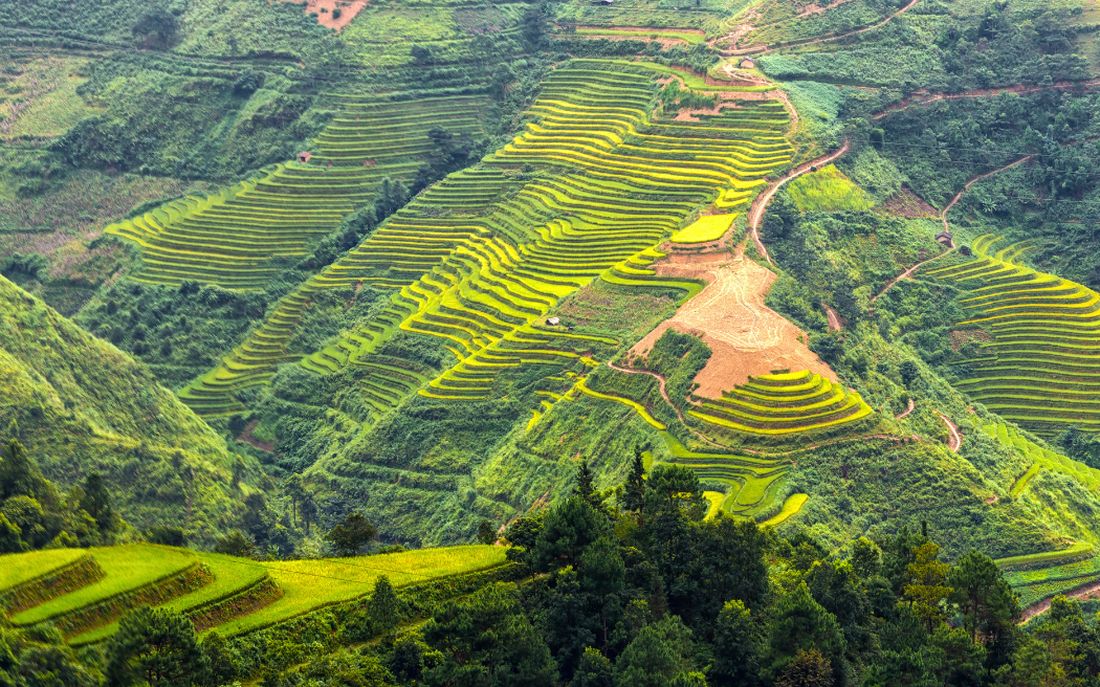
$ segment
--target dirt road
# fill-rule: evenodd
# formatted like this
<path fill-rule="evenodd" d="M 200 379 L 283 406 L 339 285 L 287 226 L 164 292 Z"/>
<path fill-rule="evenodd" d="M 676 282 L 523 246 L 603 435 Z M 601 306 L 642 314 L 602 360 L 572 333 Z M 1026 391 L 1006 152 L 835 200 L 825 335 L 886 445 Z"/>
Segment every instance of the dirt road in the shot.
<path fill-rule="evenodd" d="M 755 246 L 762 257 L 771 265 L 775 264 L 760 238 L 759 231 L 766 209 L 780 188 L 785 184 L 795 178 L 820 167 L 831 163 L 845 154 L 849 148 L 849 141 L 845 140 L 841 147 L 833 152 L 802 164 L 778 180 L 770 183 L 766 189 L 757 195 L 749 209 L 748 218 L 749 231 Z"/>

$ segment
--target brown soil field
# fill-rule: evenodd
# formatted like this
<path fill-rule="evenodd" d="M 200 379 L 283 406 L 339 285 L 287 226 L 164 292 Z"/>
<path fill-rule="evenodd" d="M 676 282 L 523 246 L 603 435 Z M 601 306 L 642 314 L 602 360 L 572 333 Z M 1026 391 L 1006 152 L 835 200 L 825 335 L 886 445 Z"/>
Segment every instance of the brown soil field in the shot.
<path fill-rule="evenodd" d="M 810 370 L 836 381 L 835 373 L 808 348 L 806 333 L 764 304 L 764 299 L 776 277 L 773 272 L 741 255 L 734 256 L 724 253 L 694 255 L 673 254 L 654 265 L 659 275 L 706 280 L 708 284 L 703 290 L 638 342 L 630 352 L 643 357 L 667 329 L 697 335 L 712 349 L 711 359 L 696 377 L 698 395 L 715 398 L 748 380 L 749 376 L 765 374 L 777 369 Z"/>

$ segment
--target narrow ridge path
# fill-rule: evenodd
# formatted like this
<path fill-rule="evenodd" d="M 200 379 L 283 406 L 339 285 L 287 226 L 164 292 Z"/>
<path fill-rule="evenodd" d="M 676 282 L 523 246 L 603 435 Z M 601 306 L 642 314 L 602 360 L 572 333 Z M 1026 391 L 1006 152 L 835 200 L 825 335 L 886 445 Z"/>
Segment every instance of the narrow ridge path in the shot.
<path fill-rule="evenodd" d="M 914 411 L 915 407 L 915 400 L 911 398 L 908 401 L 907 408 L 903 411 L 895 416 L 895 419 L 903 419 L 907 417 Z"/>
<path fill-rule="evenodd" d="M 941 220 L 946 231 L 950 230 L 948 219 L 948 214 L 953 207 L 958 203 L 966 192 L 976 183 L 1004 171 L 1024 163 L 1034 158 L 1034 154 L 1028 154 L 1016 160 L 1001 167 L 982 174 L 977 175 L 965 183 L 963 187 L 951 200 L 944 208 L 941 214 Z"/>
<path fill-rule="evenodd" d="M 915 264 L 894 278 L 889 282 L 877 293 L 870 299 L 869 303 L 872 304 L 880 297 L 892 288 L 899 282 L 910 277 L 921 267 L 929 263 L 940 259 L 956 250 L 955 248 L 951 248 L 932 257 Z"/>
<path fill-rule="evenodd" d="M 1067 91 L 1079 88 L 1089 90 L 1100 87 L 1100 78 L 1074 81 L 1061 81 L 1048 85 L 1017 84 L 1013 85 L 969 90 L 952 93 L 917 92 L 887 107 L 871 116 L 872 121 L 878 121 L 894 113 L 913 107 L 918 107 L 949 100 L 982 98 L 1011 93 L 1016 94 L 1027 94 L 1051 91 Z"/>
<path fill-rule="evenodd" d="M 628 374 L 643 375 L 649 376 L 657 380 L 660 394 L 665 402 L 672 408 L 680 421 L 687 425 L 687 422 L 680 409 L 677 405 L 673 403 L 667 391 L 666 382 L 666 378 L 662 375 L 656 372 L 642 369 L 625 367 L 609 361 L 605 364 L 611 369 Z"/>
<path fill-rule="evenodd" d="M 782 49 L 807 46 L 839 41 L 880 28 L 912 9 L 920 0 L 910 0 L 905 5 L 883 18 L 871 24 L 842 33 L 781 42 L 770 45 L 754 45 L 741 48 L 719 48 L 719 53 L 723 56 L 734 56 L 759 54 Z"/>

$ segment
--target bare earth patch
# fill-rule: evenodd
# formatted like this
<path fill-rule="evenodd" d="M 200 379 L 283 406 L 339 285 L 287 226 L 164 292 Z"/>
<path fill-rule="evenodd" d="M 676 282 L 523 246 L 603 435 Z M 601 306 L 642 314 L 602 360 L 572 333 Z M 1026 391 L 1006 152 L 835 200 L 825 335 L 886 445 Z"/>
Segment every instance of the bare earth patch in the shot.
<path fill-rule="evenodd" d="M 339 31 L 348 25 L 362 9 L 366 7 L 369 0 L 289 0 L 298 4 L 304 4 L 306 13 L 312 15 L 316 15 L 318 23 L 327 28 Z M 334 18 L 334 12 L 336 8 L 340 10 L 338 17 Z"/>
<path fill-rule="evenodd" d="M 938 217 L 939 213 L 934 207 L 907 187 L 903 186 L 900 190 L 885 201 L 880 207 L 893 214 L 907 218 L 927 218 Z"/>
<path fill-rule="evenodd" d="M 991 341 L 992 337 L 988 332 L 978 329 L 968 329 L 964 330 L 953 330 L 948 333 L 949 344 L 954 352 L 958 352 L 962 347 L 968 343 L 973 342 L 981 343 Z"/>
<path fill-rule="evenodd" d="M 764 299 L 776 277 L 773 272 L 742 256 L 732 257 L 724 253 L 698 255 L 674 254 L 654 265 L 659 275 L 706 280 L 709 284 L 697 295 L 688 301 L 671 317 L 660 324 L 633 347 L 631 353 L 643 357 L 668 328 L 698 336 L 711 348 L 712 356 L 694 380 L 698 383 L 697 395 L 714 398 L 748 380 L 750 376 L 765 374 L 777 369 L 810 370 L 836 381 L 835 373 L 808 348 L 806 333 L 764 304 Z"/>

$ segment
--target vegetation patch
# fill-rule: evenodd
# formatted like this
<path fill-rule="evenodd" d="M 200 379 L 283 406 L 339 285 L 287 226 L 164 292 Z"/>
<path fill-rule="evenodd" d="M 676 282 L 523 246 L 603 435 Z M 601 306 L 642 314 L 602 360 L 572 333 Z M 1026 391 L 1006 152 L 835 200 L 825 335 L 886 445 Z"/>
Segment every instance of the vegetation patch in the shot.
<path fill-rule="evenodd" d="M 874 200 L 868 193 L 855 184 L 834 165 L 831 164 L 821 169 L 801 176 L 791 181 L 787 186 L 787 192 L 799 210 L 803 212 L 855 212 L 869 210 L 874 204 Z"/>

